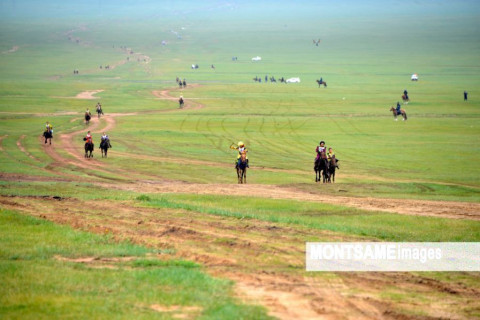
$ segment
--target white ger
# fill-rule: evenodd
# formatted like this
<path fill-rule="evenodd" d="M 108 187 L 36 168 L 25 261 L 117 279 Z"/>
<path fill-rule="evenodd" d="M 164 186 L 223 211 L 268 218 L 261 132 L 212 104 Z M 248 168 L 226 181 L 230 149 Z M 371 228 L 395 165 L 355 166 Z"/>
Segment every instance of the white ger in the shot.
<path fill-rule="evenodd" d="M 257 57 L 254 57 L 250 60 L 255 61 L 260 61 L 263 59 L 259 56 L 255 56 Z"/>

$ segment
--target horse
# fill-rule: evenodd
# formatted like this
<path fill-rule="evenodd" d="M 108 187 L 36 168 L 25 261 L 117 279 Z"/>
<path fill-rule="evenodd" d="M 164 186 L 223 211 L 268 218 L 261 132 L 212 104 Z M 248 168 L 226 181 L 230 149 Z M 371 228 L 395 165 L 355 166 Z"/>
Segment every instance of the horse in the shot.
<path fill-rule="evenodd" d="M 103 111 L 101 107 L 101 105 L 97 105 L 96 109 L 97 115 L 98 113 L 98 117 L 99 119 L 101 115 L 104 115 Z"/>
<path fill-rule="evenodd" d="M 89 141 L 85 143 L 85 158 L 92 158 L 93 156 L 92 151 L 93 153 L 94 147 L 94 146 L 93 142 Z M 89 155 L 88 153 L 89 151 Z"/>
<path fill-rule="evenodd" d="M 85 121 L 86 125 L 88 125 L 91 118 L 91 113 L 89 112 L 85 112 Z"/>
<path fill-rule="evenodd" d="M 334 157 L 336 156 L 334 154 L 328 164 L 328 169 L 329 175 L 328 180 L 329 184 L 331 182 L 335 183 L 335 172 L 337 168 L 339 169 L 338 165 L 337 164 L 338 160 Z"/>
<path fill-rule="evenodd" d="M 180 97 L 179 102 L 179 108 L 183 108 L 184 106 L 184 101 L 182 97 Z"/>
<path fill-rule="evenodd" d="M 317 84 L 318 82 L 319 88 L 320 88 L 322 84 L 323 84 L 325 88 L 327 87 L 327 83 L 325 81 L 321 80 L 316 80 Z"/>
<path fill-rule="evenodd" d="M 404 94 L 402 96 L 403 104 L 408 104 L 409 100 L 409 99 L 408 95 Z"/>
<path fill-rule="evenodd" d="M 325 183 L 329 178 L 328 163 L 324 152 L 323 151 L 319 158 L 315 159 L 314 166 L 314 170 L 316 174 L 316 180 L 314 181 L 318 182 L 321 181 L 323 176 L 323 182 Z M 320 173 L 322 172 L 323 174 Z"/>
<path fill-rule="evenodd" d="M 396 108 L 392 106 L 390 109 L 390 110 L 393 114 L 396 122 L 398 120 L 397 117 L 397 115 L 402 115 L 403 119 L 403 121 L 407 120 L 407 115 L 405 110 L 404 109 L 400 109 L 400 113 L 397 112 Z"/>
<path fill-rule="evenodd" d="M 53 134 L 51 130 L 50 129 L 46 129 L 48 130 L 44 131 L 43 135 L 45 139 L 45 144 L 46 144 L 48 139 L 49 139 L 49 143 L 51 146 L 51 141 L 53 137 Z"/>
<path fill-rule="evenodd" d="M 107 155 L 108 149 L 112 147 L 108 138 L 104 140 L 101 140 L 100 147 L 102 154 L 102 158 L 105 157 L 106 159 Z"/>
<path fill-rule="evenodd" d="M 246 177 L 247 165 L 246 152 L 242 152 L 241 155 L 240 160 L 236 167 L 238 180 L 238 184 L 246 184 L 247 182 Z"/>

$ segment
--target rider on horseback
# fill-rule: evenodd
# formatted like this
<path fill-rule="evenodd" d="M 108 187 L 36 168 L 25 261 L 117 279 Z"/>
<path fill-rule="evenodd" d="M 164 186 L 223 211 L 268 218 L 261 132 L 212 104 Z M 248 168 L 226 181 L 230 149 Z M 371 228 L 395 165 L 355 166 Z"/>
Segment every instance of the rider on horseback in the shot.
<path fill-rule="evenodd" d="M 241 154 L 243 153 L 247 154 L 248 152 L 248 151 L 243 142 L 239 141 L 237 145 L 238 145 L 238 147 L 234 147 L 233 144 L 229 147 L 232 149 L 238 150 L 237 161 L 236 159 L 235 165 L 237 168 L 240 164 L 241 158 Z M 249 164 L 248 155 L 246 158 L 247 164 L 247 168 L 249 168 Z"/>
<path fill-rule="evenodd" d="M 327 159 L 330 163 L 333 157 L 334 159 L 335 157 L 336 162 L 340 161 L 339 160 L 335 155 L 332 148 L 331 147 L 328 149 L 327 158 Z M 339 168 L 337 164 L 336 167 L 337 168 Z"/>
<path fill-rule="evenodd" d="M 91 134 L 89 130 L 86 136 L 85 136 L 83 140 L 85 141 L 85 144 L 92 143 L 93 143 L 93 139 Z"/>
<path fill-rule="evenodd" d="M 405 98 L 408 102 L 409 98 L 408 95 L 408 91 L 405 89 L 403 93 L 404 93 Z"/>
<path fill-rule="evenodd" d="M 322 139 L 322 141 L 320 141 L 319 146 L 316 147 L 316 153 L 317 153 L 315 161 L 319 161 L 317 160 L 321 158 L 324 159 L 326 159 L 326 150 L 325 143 Z"/>
<path fill-rule="evenodd" d="M 53 127 L 49 122 L 48 120 L 46 123 L 45 132 L 50 132 L 53 138 Z"/>
<path fill-rule="evenodd" d="M 396 111 L 397 115 L 400 115 L 401 113 L 401 106 L 399 102 L 397 101 Z"/>

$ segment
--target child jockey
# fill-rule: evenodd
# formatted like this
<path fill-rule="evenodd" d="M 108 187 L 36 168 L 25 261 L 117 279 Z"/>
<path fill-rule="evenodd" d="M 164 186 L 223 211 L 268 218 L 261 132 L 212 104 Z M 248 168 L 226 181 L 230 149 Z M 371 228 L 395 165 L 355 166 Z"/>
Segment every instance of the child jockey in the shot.
<path fill-rule="evenodd" d="M 234 147 L 233 144 L 229 147 L 232 149 L 238 150 L 238 153 L 236 162 L 236 166 L 237 168 L 240 163 L 241 155 L 244 151 L 247 155 L 247 159 L 246 157 L 247 163 L 247 167 L 249 167 L 248 152 L 248 151 L 243 142 L 242 143 L 241 141 L 237 143 L 238 147 Z"/>

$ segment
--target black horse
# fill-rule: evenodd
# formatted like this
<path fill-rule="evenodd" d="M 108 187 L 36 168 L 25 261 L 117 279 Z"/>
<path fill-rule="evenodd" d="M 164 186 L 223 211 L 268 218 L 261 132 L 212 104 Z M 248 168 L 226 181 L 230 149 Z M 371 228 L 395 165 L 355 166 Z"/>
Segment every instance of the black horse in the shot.
<path fill-rule="evenodd" d="M 93 142 L 89 141 L 85 143 L 85 158 L 92 158 L 93 156 L 92 151 L 93 153 L 94 147 L 94 146 Z"/>
<path fill-rule="evenodd" d="M 246 178 L 247 164 L 246 153 L 244 152 L 242 152 L 240 159 L 240 160 L 237 165 L 236 168 L 238 180 L 238 184 L 246 184 L 247 182 Z"/>
<path fill-rule="evenodd" d="M 110 141 L 107 137 L 107 139 L 102 139 L 100 144 L 100 148 L 102 153 L 102 158 L 105 157 L 105 158 L 107 157 L 107 153 L 109 148 L 113 148 L 112 147 L 110 143 Z"/>
<path fill-rule="evenodd" d="M 49 130 L 51 129 L 44 131 L 43 135 L 45 139 L 45 144 L 47 144 L 47 140 L 49 140 L 49 144 L 51 145 L 51 141 L 53 137 L 53 134 L 51 130 Z"/>
<path fill-rule="evenodd" d="M 325 183 L 329 178 L 329 170 L 328 163 L 327 159 L 320 156 L 319 158 L 315 160 L 314 165 L 314 170 L 316 174 L 316 180 L 314 181 L 318 182 L 322 180 L 323 177 L 323 183 Z"/>
<path fill-rule="evenodd" d="M 184 106 L 184 102 L 183 97 L 180 97 L 179 102 L 179 108 L 183 108 Z"/>
<path fill-rule="evenodd" d="M 88 125 L 90 120 L 91 120 L 91 113 L 89 112 L 85 112 L 85 121 L 86 125 Z"/>
<path fill-rule="evenodd" d="M 318 82 L 319 88 L 320 88 L 322 84 L 324 84 L 322 85 L 326 88 L 327 87 L 327 83 L 321 79 L 320 80 L 316 80 L 317 84 Z"/>

